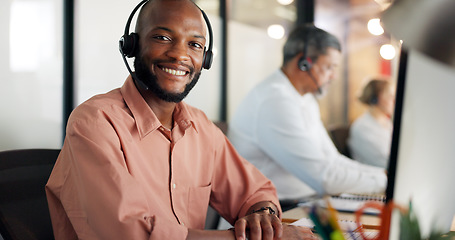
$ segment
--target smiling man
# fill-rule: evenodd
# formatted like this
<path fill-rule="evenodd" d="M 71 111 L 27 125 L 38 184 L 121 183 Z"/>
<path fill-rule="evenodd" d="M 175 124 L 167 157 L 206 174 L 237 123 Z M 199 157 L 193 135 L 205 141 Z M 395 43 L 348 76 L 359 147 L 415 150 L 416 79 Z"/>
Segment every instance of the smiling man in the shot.
<path fill-rule="evenodd" d="M 135 72 L 127 78 L 122 87 L 93 97 L 77 107 L 69 118 L 63 147 L 46 186 L 46 191 L 54 231 L 55 239 L 118 239 L 122 240 L 131 239 L 247 239 L 308 239 L 314 237 L 308 228 L 281 225 L 281 211 L 273 184 L 254 167 L 238 154 L 224 135 L 206 116 L 202 111 L 188 105 L 182 101 L 197 81 L 205 62 L 206 28 L 201 10 L 190 0 L 153 0 L 145 3 L 140 12 L 136 26 L 137 51 L 130 52 L 135 58 Z M 235 226 L 235 230 L 215 231 L 204 231 L 204 227 L 207 210 L 209 204 Z"/>
<path fill-rule="evenodd" d="M 325 31 L 312 25 L 298 27 L 290 33 L 283 49 L 283 63 L 281 67 L 251 90 L 239 106 L 231 121 L 228 136 L 240 154 L 252 163 L 273 182 L 277 189 L 278 196 L 282 203 L 295 203 L 300 199 L 315 195 L 338 194 L 343 192 L 356 193 L 380 193 L 385 190 L 387 178 L 383 169 L 360 164 L 346 157 L 339 153 L 330 138 L 321 120 L 317 98 L 324 96 L 330 84 L 335 78 L 335 73 L 341 57 L 341 46 L 336 37 Z"/>

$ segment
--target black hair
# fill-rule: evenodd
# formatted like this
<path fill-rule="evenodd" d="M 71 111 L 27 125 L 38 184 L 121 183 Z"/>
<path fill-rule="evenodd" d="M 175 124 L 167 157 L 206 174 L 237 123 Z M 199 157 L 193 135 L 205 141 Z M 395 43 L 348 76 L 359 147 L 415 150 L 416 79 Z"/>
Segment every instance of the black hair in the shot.
<path fill-rule="evenodd" d="M 341 52 L 341 45 L 338 39 L 333 35 L 311 24 L 306 24 L 304 25 L 300 25 L 293 30 L 289 35 L 287 40 L 283 48 L 283 66 L 300 53 L 304 52 L 305 48 L 305 44 L 307 44 L 306 51 L 306 57 L 309 57 L 314 63 L 319 56 L 327 53 L 327 49 L 331 47 Z"/>

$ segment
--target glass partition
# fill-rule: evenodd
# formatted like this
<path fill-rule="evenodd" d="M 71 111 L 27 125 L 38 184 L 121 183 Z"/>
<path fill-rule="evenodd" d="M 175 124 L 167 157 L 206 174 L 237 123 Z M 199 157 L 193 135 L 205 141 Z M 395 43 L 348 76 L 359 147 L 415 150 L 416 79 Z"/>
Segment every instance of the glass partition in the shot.
<path fill-rule="evenodd" d="M 1 54 L 0 59 L 0 80 L 1 84 L 0 93 L 0 151 L 23 148 L 60 148 L 62 135 L 62 20 L 62 0 L 10 0 L 0 2 L 0 29 L 4 34 L 0 41 Z"/>
<path fill-rule="evenodd" d="M 282 49 L 287 35 L 293 26 L 296 19 L 296 10 L 293 1 L 289 1 L 281 3 L 275 0 L 253 0 L 249 1 L 233 0 L 229 7 L 228 42 L 228 122 L 233 115 L 238 106 L 248 92 L 258 83 L 281 66 L 282 60 Z"/>

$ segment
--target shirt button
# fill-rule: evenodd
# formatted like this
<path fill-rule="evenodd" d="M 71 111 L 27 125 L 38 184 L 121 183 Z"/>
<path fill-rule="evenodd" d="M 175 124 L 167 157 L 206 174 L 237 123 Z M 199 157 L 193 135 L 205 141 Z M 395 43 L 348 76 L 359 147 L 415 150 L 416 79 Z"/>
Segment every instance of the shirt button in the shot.
<path fill-rule="evenodd" d="M 175 183 L 172 185 L 173 189 L 177 188 L 176 187 L 176 184 Z"/>

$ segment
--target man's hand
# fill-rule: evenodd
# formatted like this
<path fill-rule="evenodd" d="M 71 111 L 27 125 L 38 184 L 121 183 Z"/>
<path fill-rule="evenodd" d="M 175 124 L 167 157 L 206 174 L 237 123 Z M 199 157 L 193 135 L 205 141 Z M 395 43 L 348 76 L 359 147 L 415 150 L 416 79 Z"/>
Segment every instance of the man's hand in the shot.
<path fill-rule="evenodd" d="M 271 214 L 263 211 L 264 212 L 259 212 L 250 214 L 244 217 L 237 220 L 235 224 L 235 236 L 237 240 L 246 240 L 247 232 L 248 229 L 248 240 L 258 240 L 265 239 L 263 240 L 281 239 L 283 232 L 283 226 L 280 219 L 275 214 Z"/>
<path fill-rule="evenodd" d="M 271 240 L 284 239 L 295 240 L 314 239 L 318 239 L 313 234 L 309 228 L 295 226 L 284 224 L 282 224 L 281 220 L 275 214 L 271 214 L 265 210 L 260 212 L 252 213 L 236 221 L 235 226 L 235 234 L 236 240 L 246 240 L 248 236 L 248 240 Z"/>
<path fill-rule="evenodd" d="M 269 240 L 281 239 L 292 240 L 301 240 L 318 239 L 309 228 L 305 227 L 300 227 L 286 224 L 282 224 L 280 220 L 275 215 L 265 216 L 257 216 L 260 214 L 252 214 L 238 220 L 235 224 L 235 236 L 236 240 L 246 240 L 248 235 L 248 240 L 262 240 L 260 239 Z M 246 231 L 247 228 L 250 231 Z M 253 225 L 255 227 L 250 227 Z"/>
<path fill-rule="evenodd" d="M 310 228 L 304 227 L 296 226 L 285 224 L 283 224 L 283 235 L 282 239 L 289 240 L 301 240 L 320 239 L 314 235 Z"/>

